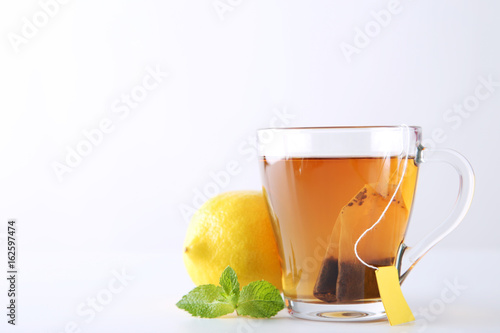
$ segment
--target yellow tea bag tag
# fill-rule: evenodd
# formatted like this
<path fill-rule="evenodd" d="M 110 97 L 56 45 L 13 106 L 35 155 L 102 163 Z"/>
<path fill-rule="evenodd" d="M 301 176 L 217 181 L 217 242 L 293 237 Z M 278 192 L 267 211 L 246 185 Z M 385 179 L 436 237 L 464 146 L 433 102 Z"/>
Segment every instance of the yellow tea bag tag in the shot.
<path fill-rule="evenodd" d="M 399 281 L 399 277 L 398 270 L 393 266 L 383 266 L 378 268 L 375 272 L 377 282 L 379 291 L 385 311 L 391 326 L 397 325 L 409 322 L 416 320 L 415 319 L 403 295 Z"/>

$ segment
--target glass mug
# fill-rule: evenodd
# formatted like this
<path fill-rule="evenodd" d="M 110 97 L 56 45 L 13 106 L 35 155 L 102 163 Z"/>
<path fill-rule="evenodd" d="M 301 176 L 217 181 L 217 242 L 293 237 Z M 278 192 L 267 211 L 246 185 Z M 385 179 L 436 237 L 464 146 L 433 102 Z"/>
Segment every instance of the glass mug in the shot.
<path fill-rule="evenodd" d="M 264 193 L 267 202 L 280 257 L 283 291 L 289 312 L 292 316 L 307 319 L 334 321 L 365 321 L 385 318 L 385 312 L 380 299 L 374 272 L 375 267 L 393 265 L 399 270 L 401 282 L 426 252 L 455 228 L 463 219 L 471 203 L 474 189 L 474 174 L 471 166 L 463 156 L 452 150 L 425 148 L 421 146 L 421 128 L 404 126 L 379 127 L 336 127 L 263 129 L 257 131 L 259 158 Z M 419 167 L 425 162 L 447 162 L 458 171 L 460 183 L 458 198 L 453 211 L 444 222 L 414 246 L 408 247 L 404 242 L 415 191 Z"/>

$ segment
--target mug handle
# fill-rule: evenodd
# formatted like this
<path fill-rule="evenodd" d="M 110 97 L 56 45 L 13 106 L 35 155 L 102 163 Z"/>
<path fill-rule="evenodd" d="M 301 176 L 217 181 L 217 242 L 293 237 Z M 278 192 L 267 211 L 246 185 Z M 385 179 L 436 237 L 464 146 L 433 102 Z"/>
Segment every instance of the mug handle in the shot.
<path fill-rule="evenodd" d="M 420 145 L 417 151 L 417 155 L 415 161 L 417 165 L 425 163 L 442 162 L 447 163 L 454 167 L 459 176 L 459 187 L 458 196 L 453 209 L 446 219 L 430 233 L 413 246 L 409 247 L 402 243 L 399 249 L 396 265 L 400 273 L 400 282 L 404 281 L 408 274 L 417 262 L 435 245 L 456 228 L 463 220 L 471 204 L 473 198 L 475 182 L 474 172 L 471 165 L 465 157 L 454 150 L 448 149 L 437 149 L 425 148 Z"/>

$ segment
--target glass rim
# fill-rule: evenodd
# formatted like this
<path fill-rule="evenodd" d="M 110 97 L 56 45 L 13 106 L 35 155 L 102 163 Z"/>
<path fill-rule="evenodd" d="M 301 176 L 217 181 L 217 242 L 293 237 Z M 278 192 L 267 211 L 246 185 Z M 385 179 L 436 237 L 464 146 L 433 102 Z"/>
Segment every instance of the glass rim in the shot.
<path fill-rule="evenodd" d="M 399 129 L 403 127 L 402 125 L 379 125 L 375 126 L 309 126 L 287 127 L 276 127 L 260 128 L 256 131 L 277 130 L 284 130 L 288 131 L 293 130 L 334 130 L 339 129 L 337 130 L 346 129 L 363 129 L 367 130 L 372 129 Z M 408 126 L 408 128 L 415 130 L 421 130 L 422 126 Z"/>
<path fill-rule="evenodd" d="M 306 127 L 290 127 L 261 129 L 256 131 L 258 156 L 279 156 L 284 155 L 300 157 L 304 156 L 313 157 L 380 156 L 397 155 L 404 151 L 404 144 L 407 138 L 408 151 L 409 157 L 416 153 L 416 147 L 420 145 L 422 129 L 417 126 L 408 126 L 403 124 L 391 126 L 368 126 Z"/>

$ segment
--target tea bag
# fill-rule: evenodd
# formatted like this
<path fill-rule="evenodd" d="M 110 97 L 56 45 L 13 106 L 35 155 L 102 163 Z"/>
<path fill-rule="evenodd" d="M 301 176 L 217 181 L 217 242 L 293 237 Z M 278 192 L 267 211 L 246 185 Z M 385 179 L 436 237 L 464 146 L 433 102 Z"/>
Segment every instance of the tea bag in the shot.
<path fill-rule="evenodd" d="M 314 294 L 317 298 L 327 302 L 348 303 L 380 297 L 391 326 L 409 322 L 415 319 L 401 291 L 398 269 L 394 265 L 396 251 L 403 239 L 413 196 L 414 188 L 402 186 L 407 169 L 410 144 L 410 131 L 407 125 L 401 125 L 407 132 L 404 166 L 399 177 L 399 167 L 386 184 L 382 181 L 366 184 L 342 210 L 337 218 L 331 237 L 330 243 L 314 288 Z"/>
<path fill-rule="evenodd" d="M 398 186 L 393 181 L 399 172 L 395 172 L 390 181 L 366 184 L 343 208 L 337 218 L 332 233 L 329 246 L 323 261 L 314 290 L 315 297 L 326 302 L 346 302 L 379 297 L 374 271 L 361 263 L 356 256 L 354 248 L 356 242 L 363 232 L 372 226 L 374 222 L 384 211 Z M 378 225 L 369 233 L 365 235 L 358 245 L 358 254 L 367 262 L 376 266 L 387 266 L 393 264 L 395 252 L 399 245 L 404 235 L 408 213 L 403 196 L 403 191 L 398 191 Z"/>

